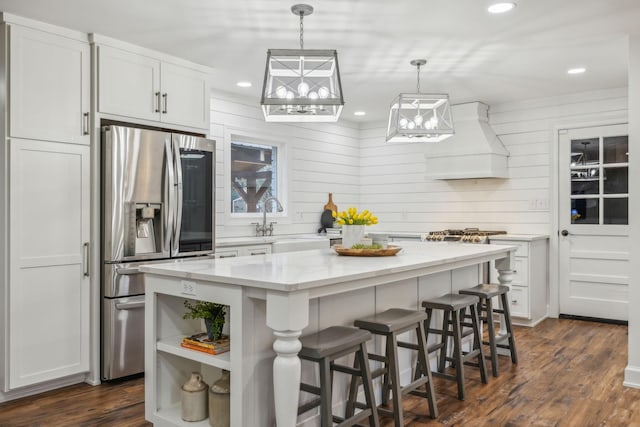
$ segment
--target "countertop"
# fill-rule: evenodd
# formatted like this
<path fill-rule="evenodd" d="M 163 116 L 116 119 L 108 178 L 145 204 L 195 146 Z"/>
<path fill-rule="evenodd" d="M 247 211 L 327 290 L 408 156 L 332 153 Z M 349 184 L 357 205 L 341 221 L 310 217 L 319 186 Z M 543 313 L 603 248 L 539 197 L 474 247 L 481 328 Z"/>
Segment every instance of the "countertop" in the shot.
<path fill-rule="evenodd" d="M 535 234 L 507 234 L 505 235 L 498 235 L 489 237 L 491 243 L 496 240 L 503 241 L 527 241 L 544 240 L 549 239 L 549 235 Z"/>
<path fill-rule="evenodd" d="M 292 291 L 306 289 L 360 279 L 365 279 L 383 275 L 478 259 L 479 262 L 497 255 L 516 250 L 516 246 L 467 244 L 455 242 L 397 242 L 404 249 L 395 256 L 383 257 L 359 257 L 339 256 L 331 249 L 322 249 L 242 257 L 217 259 L 187 260 L 178 263 L 146 265 L 139 267 L 142 272 L 187 279 L 209 281 L 282 291 Z"/>
<path fill-rule="evenodd" d="M 331 236 L 316 234 L 293 234 L 289 235 L 260 236 L 238 237 L 216 238 L 214 247 L 219 248 L 237 246 L 255 245 L 264 244 L 270 244 L 276 241 L 289 240 L 329 240 L 332 238 L 336 238 L 336 236 Z"/>

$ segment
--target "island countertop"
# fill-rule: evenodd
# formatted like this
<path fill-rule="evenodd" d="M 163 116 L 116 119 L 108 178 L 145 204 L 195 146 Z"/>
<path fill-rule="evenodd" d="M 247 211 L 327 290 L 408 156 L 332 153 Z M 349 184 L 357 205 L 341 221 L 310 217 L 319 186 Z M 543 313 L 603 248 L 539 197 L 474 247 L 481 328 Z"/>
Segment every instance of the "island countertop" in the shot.
<path fill-rule="evenodd" d="M 478 263 L 485 256 L 487 260 L 496 258 L 496 254 L 504 252 L 506 246 L 467 244 L 456 242 L 447 243 L 413 242 L 397 242 L 402 250 L 394 256 L 376 257 L 339 256 L 333 249 L 324 249 L 253 256 L 216 259 L 188 260 L 169 264 L 153 264 L 141 266 L 140 270 L 147 273 L 186 279 L 210 281 L 287 292 L 314 288 L 337 283 L 370 278 L 424 269 L 432 269 L 440 265 L 446 265 L 449 270 L 451 263 L 473 260 Z"/>

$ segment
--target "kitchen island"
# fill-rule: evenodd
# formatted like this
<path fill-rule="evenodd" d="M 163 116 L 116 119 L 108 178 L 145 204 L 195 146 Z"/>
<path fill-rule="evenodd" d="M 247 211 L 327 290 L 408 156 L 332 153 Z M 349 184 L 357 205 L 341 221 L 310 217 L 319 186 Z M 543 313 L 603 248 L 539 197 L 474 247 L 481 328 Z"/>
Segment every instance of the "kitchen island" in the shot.
<path fill-rule="evenodd" d="M 314 369 L 302 369 L 298 355 L 301 335 L 335 324 L 350 325 L 355 318 L 381 311 L 393 306 L 419 308 L 421 300 L 478 284 L 481 263 L 495 261 L 501 283 L 508 285 L 512 278 L 513 253 L 516 248 L 511 246 L 402 242 L 400 254 L 389 257 L 343 257 L 328 249 L 237 258 L 196 260 L 164 265 L 148 265 L 141 268 L 146 276 L 145 388 L 146 418 L 157 425 L 180 425 L 180 388 L 191 372 L 202 370 L 206 380 L 208 368 L 231 370 L 231 426 L 273 426 L 274 420 L 279 427 L 296 425 L 300 376 L 314 376 Z M 179 347 L 180 338 L 199 329 L 199 325 L 182 319 L 184 298 L 218 302 L 229 305 L 228 323 L 231 347 L 229 352 L 214 356 Z M 334 388 L 334 405 L 344 400 L 339 386 Z"/>

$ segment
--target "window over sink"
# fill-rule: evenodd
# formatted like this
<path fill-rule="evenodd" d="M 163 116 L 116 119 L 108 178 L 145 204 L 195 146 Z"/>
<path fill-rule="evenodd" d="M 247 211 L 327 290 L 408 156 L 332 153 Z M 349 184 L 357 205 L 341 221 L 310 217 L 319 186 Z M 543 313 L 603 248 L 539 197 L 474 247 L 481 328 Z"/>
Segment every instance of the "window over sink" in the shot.
<path fill-rule="evenodd" d="M 278 211 L 275 203 L 267 203 L 266 209 L 269 218 L 276 218 L 279 222 L 287 217 L 287 150 L 286 143 L 239 132 L 229 131 L 225 138 L 226 142 L 224 187 L 225 195 L 224 205 L 226 219 L 233 223 L 240 224 L 250 222 L 261 221 L 265 206 L 265 202 L 272 198 L 278 199 L 284 210 Z"/>

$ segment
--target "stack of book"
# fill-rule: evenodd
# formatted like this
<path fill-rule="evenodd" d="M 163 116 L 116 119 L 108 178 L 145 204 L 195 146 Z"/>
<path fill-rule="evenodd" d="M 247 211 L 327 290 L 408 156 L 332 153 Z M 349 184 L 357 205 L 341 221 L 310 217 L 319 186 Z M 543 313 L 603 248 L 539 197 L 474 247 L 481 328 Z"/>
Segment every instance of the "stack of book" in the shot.
<path fill-rule="evenodd" d="M 229 351 L 230 347 L 230 341 L 229 337 L 224 335 L 219 340 L 210 340 L 208 337 L 206 332 L 202 332 L 186 337 L 184 337 L 180 345 L 185 348 L 203 352 L 214 355 L 220 354 Z"/>
<path fill-rule="evenodd" d="M 326 231 L 327 235 L 330 236 L 340 236 L 341 234 L 341 228 L 327 228 Z"/>

